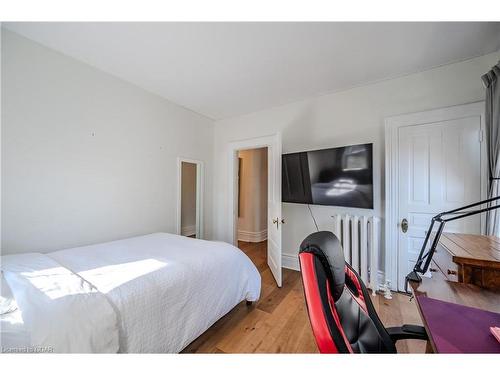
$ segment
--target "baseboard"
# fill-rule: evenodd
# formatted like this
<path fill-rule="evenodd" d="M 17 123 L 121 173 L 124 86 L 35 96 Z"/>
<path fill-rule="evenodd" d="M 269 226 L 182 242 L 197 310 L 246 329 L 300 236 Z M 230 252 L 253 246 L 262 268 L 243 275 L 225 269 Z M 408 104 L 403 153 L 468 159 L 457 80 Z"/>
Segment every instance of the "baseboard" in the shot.
<path fill-rule="evenodd" d="M 181 235 L 184 236 L 191 236 L 196 235 L 196 226 L 194 225 L 190 226 L 188 226 L 181 228 Z"/>
<path fill-rule="evenodd" d="M 259 232 L 253 232 L 241 230 L 238 230 L 238 234 L 237 232 L 239 242 L 240 241 L 247 242 L 261 242 L 265 240 L 267 240 L 267 229 L 266 229 Z"/>
<path fill-rule="evenodd" d="M 282 254 L 282 267 L 284 268 L 291 269 L 297 271 L 301 270 L 300 269 L 298 258 L 298 256 L 294 255 L 292 255 Z"/>

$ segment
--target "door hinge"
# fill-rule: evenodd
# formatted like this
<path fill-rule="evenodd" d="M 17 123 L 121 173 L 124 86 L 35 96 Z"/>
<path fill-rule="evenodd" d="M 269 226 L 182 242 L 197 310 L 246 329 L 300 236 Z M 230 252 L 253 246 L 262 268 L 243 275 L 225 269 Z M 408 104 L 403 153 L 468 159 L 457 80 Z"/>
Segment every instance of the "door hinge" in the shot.
<path fill-rule="evenodd" d="M 483 142 L 483 130 L 479 130 L 478 139 L 480 143 Z"/>

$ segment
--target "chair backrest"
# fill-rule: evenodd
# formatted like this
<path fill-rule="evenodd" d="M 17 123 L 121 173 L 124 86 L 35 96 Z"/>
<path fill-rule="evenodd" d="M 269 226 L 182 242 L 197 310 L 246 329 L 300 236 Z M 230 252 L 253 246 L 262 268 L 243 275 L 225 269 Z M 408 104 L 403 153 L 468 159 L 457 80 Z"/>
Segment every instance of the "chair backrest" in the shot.
<path fill-rule="evenodd" d="M 300 245 L 299 259 L 305 296 L 309 317 L 318 348 L 321 353 L 396 353 L 395 345 L 377 315 L 366 287 L 356 272 L 345 261 L 342 247 L 337 237 L 331 232 L 324 231 L 311 234 Z"/>

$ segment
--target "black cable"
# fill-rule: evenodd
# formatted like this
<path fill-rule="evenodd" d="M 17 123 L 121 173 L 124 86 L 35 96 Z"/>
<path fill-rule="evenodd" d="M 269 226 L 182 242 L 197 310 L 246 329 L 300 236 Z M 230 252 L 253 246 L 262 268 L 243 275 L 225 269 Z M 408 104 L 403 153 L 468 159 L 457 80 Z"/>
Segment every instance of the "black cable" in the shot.
<path fill-rule="evenodd" d="M 312 212 L 310 205 L 308 203 L 307 207 L 308 206 L 310 213 L 315 225 L 317 231 L 319 232 L 319 229 L 316 221 Z"/>

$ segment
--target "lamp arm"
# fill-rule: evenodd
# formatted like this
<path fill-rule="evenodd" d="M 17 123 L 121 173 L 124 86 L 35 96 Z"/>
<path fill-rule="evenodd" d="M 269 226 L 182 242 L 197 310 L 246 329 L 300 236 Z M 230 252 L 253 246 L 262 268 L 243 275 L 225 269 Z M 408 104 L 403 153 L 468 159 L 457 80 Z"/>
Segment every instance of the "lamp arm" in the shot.
<path fill-rule="evenodd" d="M 435 216 L 442 216 L 448 214 L 455 213 L 458 211 L 465 210 L 474 207 L 482 205 L 488 203 L 498 200 L 500 200 L 500 196 L 496 196 L 498 197 L 494 197 L 478 202 L 474 203 L 455 209 L 443 212 Z"/>
<path fill-rule="evenodd" d="M 486 207 L 470 211 L 462 211 L 474 207 L 500 200 L 500 196 L 495 197 L 471 204 L 455 209 L 437 214 L 432 218 L 423 243 L 416 263 L 412 271 L 406 277 L 405 290 L 407 290 L 408 282 L 411 281 L 420 282 L 421 278 L 419 274 L 425 274 L 427 271 L 438 244 L 446 223 L 467 217 L 494 210 L 500 208 L 500 204 Z M 431 235 L 435 223 L 439 223 L 438 229 L 432 241 L 431 247 L 427 252 L 425 251 Z M 451 215 L 455 216 L 447 217 Z"/>

